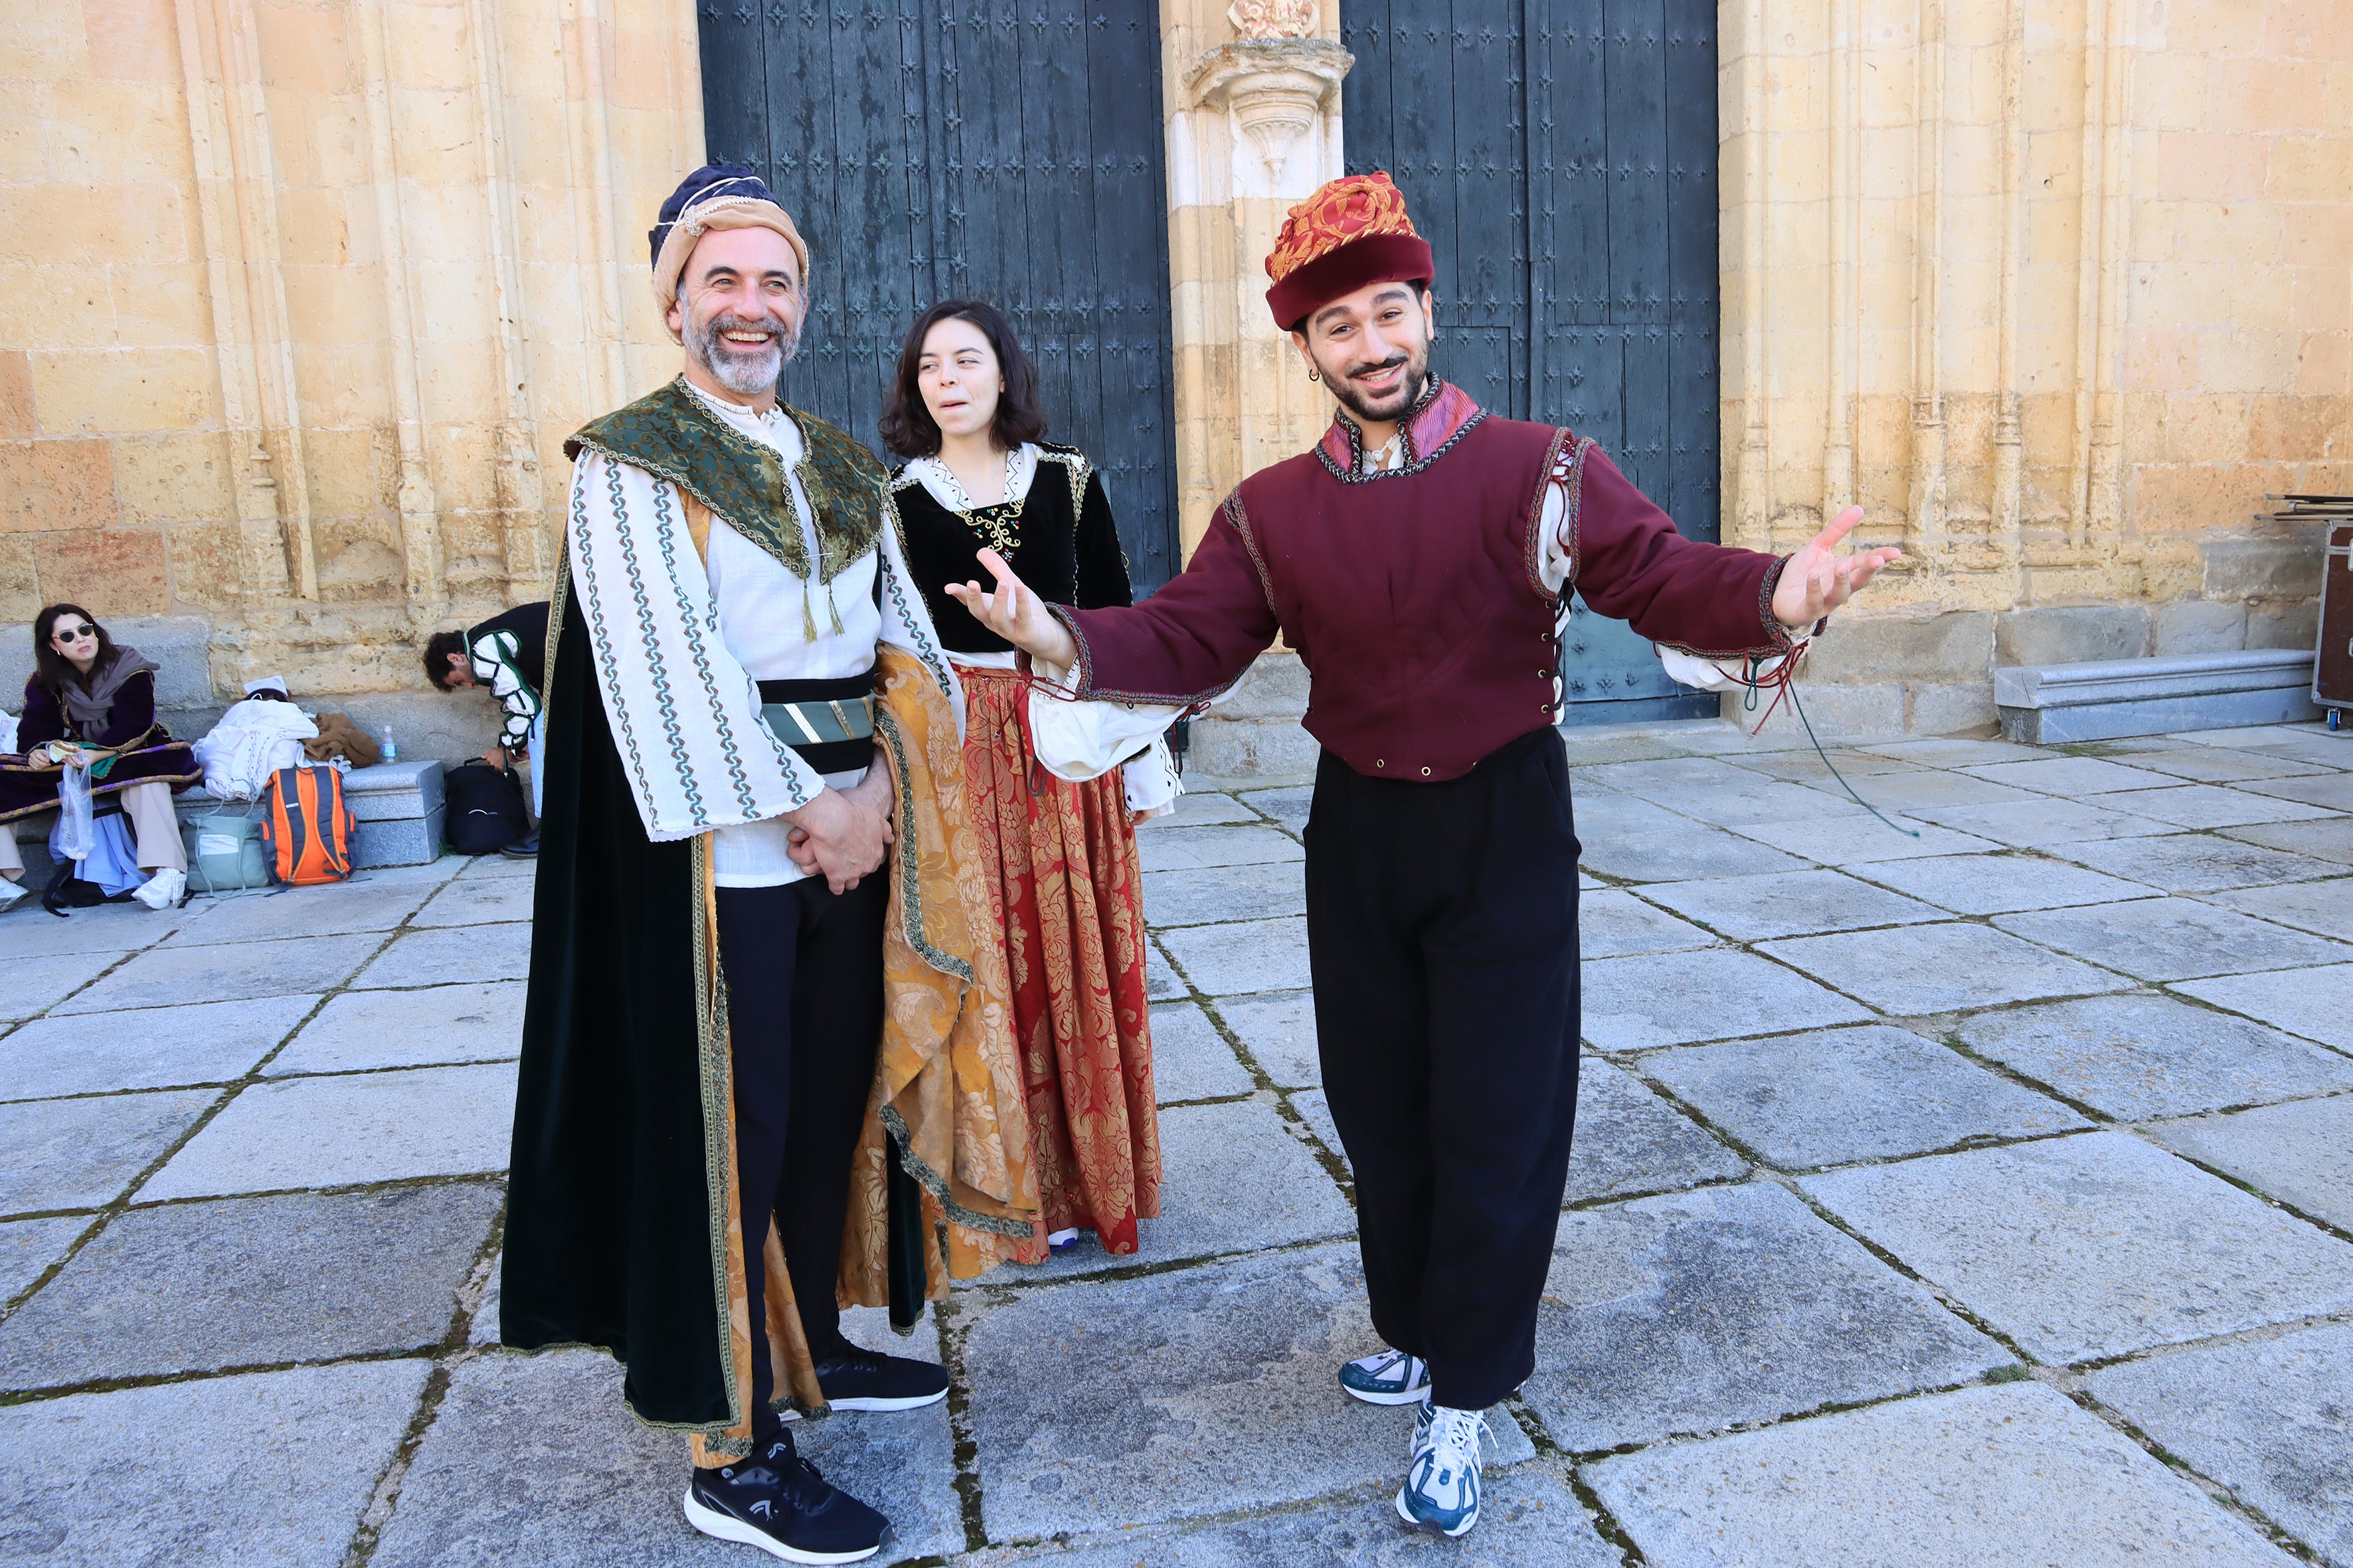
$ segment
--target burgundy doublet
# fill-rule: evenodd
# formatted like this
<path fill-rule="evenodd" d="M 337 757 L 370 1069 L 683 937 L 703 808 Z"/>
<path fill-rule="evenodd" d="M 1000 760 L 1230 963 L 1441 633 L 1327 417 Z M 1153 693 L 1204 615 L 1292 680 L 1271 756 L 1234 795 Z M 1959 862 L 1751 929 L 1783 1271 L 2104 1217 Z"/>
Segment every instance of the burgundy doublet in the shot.
<path fill-rule="evenodd" d="M 1358 773 L 1421 783 L 1457 778 L 1512 740 L 1556 722 L 1556 598 L 1541 583 L 1538 528 L 1546 488 L 1557 477 L 1569 495 L 1574 585 L 1599 613 L 1630 621 L 1645 637 L 1712 658 L 1782 652 L 1789 644 L 1768 610 L 1778 558 L 1689 541 L 1592 446 L 1561 428 L 1489 416 L 1456 386 L 1437 384 L 1406 426 L 1406 463 L 1388 472 L 1359 473 L 1355 427 L 1338 420 L 1315 448 L 1249 477 L 1223 504 L 1185 572 L 1139 607 L 1087 611 L 1055 607 L 1080 646 L 1082 697 L 1196 704 L 1224 691 L 1280 631 L 1311 673 L 1306 730 Z"/>

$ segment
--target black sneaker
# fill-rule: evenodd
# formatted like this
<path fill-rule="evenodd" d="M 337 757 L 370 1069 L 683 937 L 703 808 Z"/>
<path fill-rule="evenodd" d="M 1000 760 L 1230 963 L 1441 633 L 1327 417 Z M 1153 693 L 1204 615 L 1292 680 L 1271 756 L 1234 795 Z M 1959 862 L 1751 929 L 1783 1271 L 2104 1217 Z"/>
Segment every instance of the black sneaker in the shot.
<path fill-rule="evenodd" d="M 539 846 L 539 833 L 534 830 L 523 837 L 501 848 L 499 852 L 502 857 L 512 858 L 532 858 L 537 856 Z"/>
<path fill-rule="evenodd" d="M 826 1403 L 835 1410 L 898 1411 L 930 1405 L 945 1398 L 950 1382 L 943 1367 L 929 1363 L 875 1352 L 847 1344 L 840 1353 L 816 1363 L 814 1369 Z"/>
<path fill-rule="evenodd" d="M 798 1457 L 790 1434 L 783 1434 L 764 1451 L 736 1464 L 713 1469 L 696 1468 L 683 1501 L 686 1517 L 697 1531 L 718 1539 L 753 1545 L 787 1562 L 816 1564 L 857 1563 L 876 1555 L 889 1532 L 888 1521 L 879 1512 L 826 1482 L 815 1466 Z"/>

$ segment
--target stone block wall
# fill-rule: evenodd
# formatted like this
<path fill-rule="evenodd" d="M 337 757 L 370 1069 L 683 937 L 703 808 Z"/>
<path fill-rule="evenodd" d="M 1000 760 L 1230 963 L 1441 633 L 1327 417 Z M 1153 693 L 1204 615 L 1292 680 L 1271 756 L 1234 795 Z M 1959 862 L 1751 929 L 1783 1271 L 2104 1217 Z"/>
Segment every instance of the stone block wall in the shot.
<path fill-rule="evenodd" d="M 206 622 L 217 686 L 275 671 L 314 691 L 423 690 L 413 647 L 426 630 L 546 593 L 567 470 L 559 446 L 568 430 L 670 373 L 670 353 L 648 296 L 642 236 L 661 196 L 702 154 L 694 13 L 678 0 L 0 0 L 0 621 L 27 620 L 41 603 L 72 598 L 103 617 L 176 616 Z"/>

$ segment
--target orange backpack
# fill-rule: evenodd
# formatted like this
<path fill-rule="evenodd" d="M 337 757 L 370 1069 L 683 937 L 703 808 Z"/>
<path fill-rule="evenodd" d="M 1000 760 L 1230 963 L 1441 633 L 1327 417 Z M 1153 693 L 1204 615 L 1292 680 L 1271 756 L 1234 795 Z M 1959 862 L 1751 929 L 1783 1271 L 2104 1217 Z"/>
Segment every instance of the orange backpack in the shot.
<path fill-rule="evenodd" d="M 323 764 L 280 768 L 273 775 L 264 798 L 263 845 L 275 880 L 292 885 L 311 885 L 346 880 L 352 873 L 351 842 L 356 825 L 345 800 L 340 770 Z"/>

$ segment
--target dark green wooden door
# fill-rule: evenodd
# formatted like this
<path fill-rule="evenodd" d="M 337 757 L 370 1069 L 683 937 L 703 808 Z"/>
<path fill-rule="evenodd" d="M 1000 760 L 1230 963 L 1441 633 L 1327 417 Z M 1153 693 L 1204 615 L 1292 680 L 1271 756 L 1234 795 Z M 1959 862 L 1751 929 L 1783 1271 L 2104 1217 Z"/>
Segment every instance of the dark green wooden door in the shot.
<path fill-rule="evenodd" d="M 984 297 L 1007 310 L 1039 371 L 1057 439 L 1079 446 L 1102 469 L 1140 595 L 1177 570 L 1166 200 L 1157 8 L 1143 0 L 1082 5 L 1069 0 L 702 0 L 699 15 L 709 155 L 759 170 L 812 247 L 812 310 L 798 359 L 785 374 L 787 396 L 872 445 L 882 391 L 912 319 L 943 297 Z"/>
<path fill-rule="evenodd" d="M 1694 539 L 1719 538 L 1716 58 L 1714 0 L 1342 0 L 1342 42 L 1357 58 L 1344 88 L 1345 160 L 1350 172 L 1389 171 L 1436 254 L 1440 338 L 1434 363 L 1487 406 L 1511 416 L 1567 425 L 1591 437 Z M 1645 638 L 1578 604 L 1563 644 L 1567 721 L 1598 722 L 1714 713 L 1718 702 L 1668 681 Z"/>

